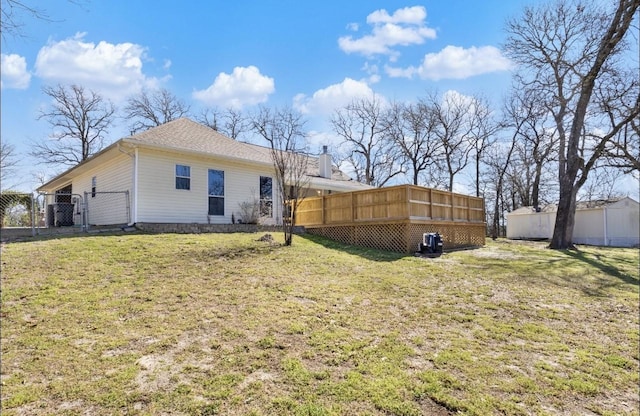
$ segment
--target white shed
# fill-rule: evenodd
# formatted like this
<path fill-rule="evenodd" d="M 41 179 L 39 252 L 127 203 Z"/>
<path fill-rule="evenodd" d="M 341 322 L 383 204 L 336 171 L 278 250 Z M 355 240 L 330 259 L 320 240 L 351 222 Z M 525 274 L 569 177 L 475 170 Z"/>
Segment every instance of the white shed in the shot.
<path fill-rule="evenodd" d="M 601 201 L 579 202 L 577 205 L 573 237 L 573 243 L 580 244 L 623 247 L 640 246 L 640 203 L 628 197 L 613 201 Z M 531 207 L 523 207 L 507 214 L 507 238 L 514 239 L 550 239 L 553 234 L 557 209 L 557 205 L 548 205 L 537 208 Z"/>

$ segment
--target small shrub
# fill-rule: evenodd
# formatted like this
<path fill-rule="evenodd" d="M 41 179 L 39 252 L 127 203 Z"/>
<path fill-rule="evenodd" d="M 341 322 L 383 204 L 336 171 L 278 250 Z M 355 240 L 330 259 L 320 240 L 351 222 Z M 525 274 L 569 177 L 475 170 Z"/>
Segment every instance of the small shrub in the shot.
<path fill-rule="evenodd" d="M 260 206 L 258 200 L 254 199 L 255 200 L 242 202 L 238 204 L 240 211 L 240 217 L 239 221 L 246 224 L 257 224 L 260 216 Z"/>

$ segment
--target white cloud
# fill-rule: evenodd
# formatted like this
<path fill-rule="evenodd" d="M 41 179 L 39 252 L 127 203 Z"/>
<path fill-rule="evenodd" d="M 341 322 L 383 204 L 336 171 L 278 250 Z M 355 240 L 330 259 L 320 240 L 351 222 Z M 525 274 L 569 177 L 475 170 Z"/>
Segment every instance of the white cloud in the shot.
<path fill-rule="evenodd" d="M 338 42 L 339 46 L 345 53 L 358 53 L 368 57 L 376 55 L 389 55 L 393 60 L 400 54 L 393 47 L 421 44 L 427 39 L 433 39 L 437 36 L 435 30 L 426 26 L 425 22 L 426 16 L 426 9 L 422 6 L 414 6 L 396 10 L 391 16 L 383 9 L 375 11 L 367 17 L 367 23 L 373 27 L 371 34 L 356 38 L 349 36 L 339 37 Z"/>
<path fill-rule="evenodd" d="M 367 18 L 367 23 L 371 24 L 382 23 L 408 24 L 421 25 L 423 24 L 426 17 L 426 9 L 422 6 L 415 6 L 411 7 L 406 7 L 395 11 L 393 15 L 389 15 L 385 9 L 381 9 L 373 12 Z"/>
<path fill-rule="evenodd" d="M 159 79 L 145 76 L 142 70 L 146 49 L 139 45 L 131 43 L 112 44 L 102 40 L 97 44 L 84 41 L 85 33 L 77 33 L 74 37 L 57 42 L 52 42 L 40 49 L 36 60 L 35 71 L 38 76 L 46 80 L 64 83 L 78 83 L 88 88 L 98 91 L 106 97 L 118 101 L 133 93 L 139 92 L 142 87 L 154 88 L 158 86 Z"/>
<path fill-rule="evenodd" d="M 259 69 L 253 65 L 246 67 L 234 67 L 232 74 L 222 73 L 218 74 L 213 83 L 207 89 L 194 91 L 192 95 L 194 99 L 196 99 L 208 105 L 219 105 L 225 107 L 237 108 L 238 109 L 248 105 L 256 105 L 267 101 L 269 95 L 275 92 L 275 86 L 274 79 L 261 74 Z"/>
<path fill-rule="evenodd" d="M 26 59 L 20 55 L 14 54 L 1 54 L 0 75 L 0 89 L 7 89 L 11 88 L 16 89 L 25 89 L 29 87 L 31 75 L 27 70 Z"/>
<path fill-rule="evenodd" d="M 465 48 L 449 45 L 439 52 L 426 54 L 420 67 L 397 68 L 386 66 L 385 71 L 390 77 L 404 77 L 411 78 L 416 75 L 423 79 L 439 80 L 444 79 L 462 79 L 486 73 L 509 70 L 512 66 L 511 61 L 502 55 L 499 49 L 492 46 L 475 47 Z"/>
<path fill-rule="evenodd" d="M 304 94 L 299 94 L 294 97 L 294 108 L 304 114 L 314 113 L 329 114 L 335 110 L 343 107 L 347 105 L 357 98 L 373 97 L 374 92 L 366 82 L 354 80 L 350 78 L 346 78 L 340 83 L 331 85 L 323 89 L 317 90 L 310 98 Z"/>
<path fill-rule="evenodd" d="M 367 60 L 361 69 L 366 72 L 369 75 L 367 81 L 369 85 L 378 83 L 381 79 L 379 72 L 378 66 L 374 64 L 370 64 Z"/>

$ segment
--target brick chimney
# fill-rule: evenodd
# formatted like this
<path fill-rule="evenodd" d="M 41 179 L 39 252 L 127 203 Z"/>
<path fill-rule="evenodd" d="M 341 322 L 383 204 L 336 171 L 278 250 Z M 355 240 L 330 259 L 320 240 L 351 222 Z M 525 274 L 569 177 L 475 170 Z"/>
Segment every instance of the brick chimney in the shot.
<path fill-rule="evenodd" d="M 328 152 L 328 147 L 325 145 L 322 150 L 322 154 L 319 157 L 319 176 L 330 179 L 332 176 L 332 165 L 331 156 Z"/>

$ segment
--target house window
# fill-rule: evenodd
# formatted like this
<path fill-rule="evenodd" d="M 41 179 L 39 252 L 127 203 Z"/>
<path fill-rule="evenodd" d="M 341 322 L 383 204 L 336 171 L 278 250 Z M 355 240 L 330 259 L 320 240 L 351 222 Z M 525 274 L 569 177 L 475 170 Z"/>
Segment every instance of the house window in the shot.
<path fill-rule="evenodd" d="M 208 186 L 209 204 L 208 215 L 224 215 L 224 171 L 210 169 L 208 172 Z"/>
<path fill-rule="evenodd" d="M 95 198 L 96 194 L 97 179 L 96 176 L 93 176 L 91 182 L 91 194 L 92 198 Z"/>
<path fill-rule="evenodd" d="M 273 217 L 273 195 L 272 178 L 268 177 L 260 176 L 260 215 L 263 217 Z"/>
<path fill-rule="evenodd" d="M 175 183 L 176 189 L 185 190 L 190 190 L 190 166 L 182 165 L 176 165 L 176 176 Z"/>

